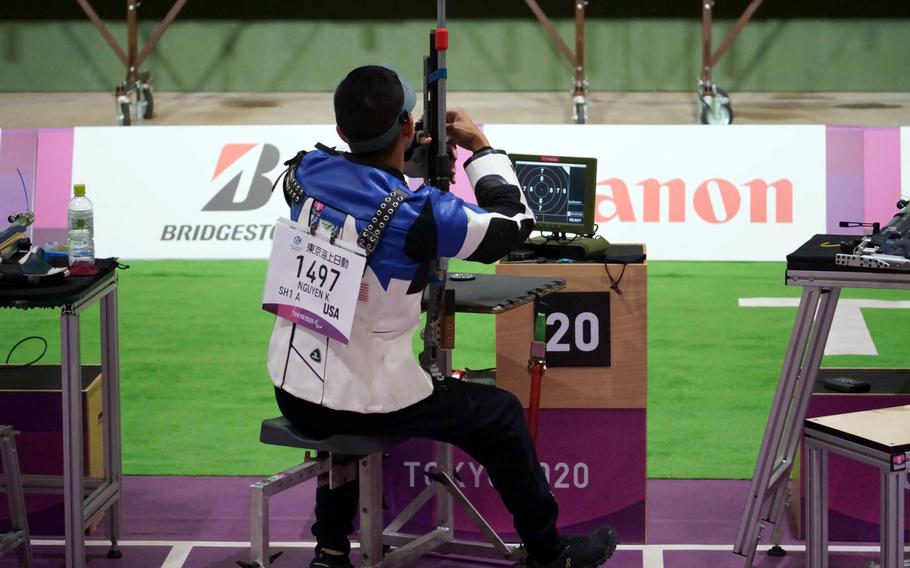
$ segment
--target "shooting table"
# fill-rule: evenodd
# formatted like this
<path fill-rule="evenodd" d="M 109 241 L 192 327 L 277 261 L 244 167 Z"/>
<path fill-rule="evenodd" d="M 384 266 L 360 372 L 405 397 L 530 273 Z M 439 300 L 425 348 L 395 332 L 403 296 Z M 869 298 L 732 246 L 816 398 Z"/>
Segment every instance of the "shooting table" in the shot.
<path fill-rule="evenodd" d="M 836 235 L 820 234 L 813 237 L 796 251 L 787 256 L 786 285 L 804 287 L 755 468 L 734 547 L 735 553 L 746 557 L 745 567 L 751 567 L 763 527 L 773 525 L 772 542 L 775 546 L 771 554 L 784 554 L 779 545 L 782 534 L 782 516 L 787 494 L 787 487 L 800 439 L 808 405 L 818 373 L 841 288 L 910 289 L 910 273 L 886 270 L 870 271 L 865 269 L 835 265 L 835 254 L 840 252 L 839 242 L 854 239 L 855 235 Z"/>
<path fill-rule="evenodd" d="M 37 308 L 60 308 L 63 435 L 63 479 L 22 475 L 23 487 L 26 492 L 59 492 L 62 485 L 65 501 L 65 552 L 67 568 L 83 568 L 85 564 L 85 530 L 106 514 L 106 532 L 113 545 L 107 556 L 114 559 L 120 555 L 117 545 L 122 533 L 120 422 L 119 397 L 119 359 L 116 260 L 100 259 L 95 262 L 100 274 L 85 277 L 71 276 L 61 285 L 31 285 L 0 282 L 0 308 L 32 309 Z M 102 479 L 85 480 L 83 465 L 83 414 L 81 397 L 82 371 L 80 356 L 80 314 L 99 301 L 101 344 L 104 474 Z"/>
<path fill-rule="evenodd" d="M 907 458 L 910 451 L 910 405 L 809 419 L 805 421 L 805 442 L 808 453 L 808 487 L 809 503 L 807 515 L 807 568 L 827 568 L 828 522 L 828 490 L 827 457 L 830 451 L 858 461 L 880 469 L 881 559 L 882 568 L 903 568 L 904 530 L 904 485 L 907 473 Z"/>
<path fill-rule="evenodd" d="M 560 522 L 561 528 L 608 525 L 614 527 L 625 543 L 646 543 L 647 474 L 646 470 L 647 390 L 647 275 L 646 248 L 640 244 L 611 244 L 600 258 L 572 262 L 502 261 L 496 266 L 497 275 L 562 278 L 567 287 L 541 301 L 547 324 L 547 369 L 540 382 L 540 431 L 537 450 L 539 459 L 550 467 L 551 481 L 561 507 Z M 496 318 L 496 385 L 515 394 L 526 408 L 531 406 L 532 381 L 528 371 L 528 348 L 534 336 L 532 308 L 521 306 Z M 560 482 L 558 464 L 590 470 L 590 483 Z M 493 494 L 476 499 L 478 506 L 498 507 Z M 616 479 L 622 479 L 622 491 L 616 491 Z M 501 518 L 503 528 L 508 527 L 509 518 Z"/>

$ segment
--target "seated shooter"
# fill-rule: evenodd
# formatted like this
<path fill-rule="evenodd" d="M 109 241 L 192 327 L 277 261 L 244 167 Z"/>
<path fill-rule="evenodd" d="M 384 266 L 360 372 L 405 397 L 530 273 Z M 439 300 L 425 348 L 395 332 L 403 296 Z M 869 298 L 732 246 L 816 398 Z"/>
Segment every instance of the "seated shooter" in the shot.
<path fill-rule="evenodd" d="M 413 89 L 394 71 L 377 65 L 351 70 L 333 95 L 338 134 L 348 143 L 352 153 L 341 153 L 324 147 L 304 154 L 290 172 L 284 188 L 293 219 L 306 223 L 314 209 L 321 210 L 321 219 L 339 227 L 338 239 L 352 243 L 389 193 L 404 187 L 407 195 L 366 263 L 349 344 L 343 344 L 278 317 L 268 349 L 268 366 L 281 412 L 305 435 L 319 439 L 339 434 L 364 435 L 378 434 L 428 438 L 453 444 L 484 466 L 513 519 L 534 567 L 580 568 L 602 564 L 616 549 L 616 535 L 607 527 L 587 537 L 561 537 L 556 528 L 558 507 L 536 455 L 518 398 L 502 389 L 446 378 L 434 380 L 420 367 L 412 351 L 412 336 L 419 324 L 422 292 L 427 283 L 429 261 L 440 256 L 492 263 L 526 240 L 535 222 L 524 198 L 506 153 L 491 148 L 485 136 L 462 109 L 447 111 L 447 132 L 452 142 L 473 152 L 465 167 L 479 205 L 472 205 L 451 194 L 426 186 L 414 191 L 407 190 L 403 174 L 406 153 L 415 137 Z M 358 483 L 352 482 L 337 489 L 317 488 L 314 533 L 318 545 L 310 568 L 351 567 L 349 539 L 357 506 Z"/>

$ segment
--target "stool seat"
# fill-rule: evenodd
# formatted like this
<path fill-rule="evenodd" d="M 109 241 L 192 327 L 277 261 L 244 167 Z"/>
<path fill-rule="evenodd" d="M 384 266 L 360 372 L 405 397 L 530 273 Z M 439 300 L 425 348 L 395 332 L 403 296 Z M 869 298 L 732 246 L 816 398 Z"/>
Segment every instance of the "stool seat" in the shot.
<path fill-rule="evenodd" d="M 321 451 L 353 456 L 365 456 L 380 452 L 384 452 L 407 440 L 407 437 L 338 435 L 323 439 L 315 439 L 306 437 L 284 416 L 263 420 L 260 435 L 260 441 L 265 444 Z"/>

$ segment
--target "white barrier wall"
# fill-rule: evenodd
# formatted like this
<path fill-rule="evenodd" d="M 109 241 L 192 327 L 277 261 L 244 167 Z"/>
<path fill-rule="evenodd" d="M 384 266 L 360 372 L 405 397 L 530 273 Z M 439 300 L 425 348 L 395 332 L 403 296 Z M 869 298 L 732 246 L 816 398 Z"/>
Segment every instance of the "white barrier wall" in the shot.
<path fill-rule="evenodd" d="M 220 259 L 266 258 L 270 252 L 272 227 L 279 216 L 289 216 L 280 186 L 271 194 L 272 183 L 284 168 L 282 163 L 320 140 L 332 146 L 340 143 L 333 124 L 316 126 L 270 126 L 95 128 L 75 128 L 73 182 L 87 184 L 87 194 L 95 204 L 96 248 L 99 257 L 114 256 L 137 259 L 168 258 Z"/>
<path fill-rule="evenodd" d="M 485 129 L 492 143 L 513 152 L 596 157 L 598 161 L 596 221 L 601 235 L 613 242 L 645 242 L 651 259 L 698 260 L 780 260 L 813 234 L 826 231 L 826 193 L 825 126 L 737 126 L 720 128 L 697 126 L 645 126 L 489 125 Z"/>
<path fill-rule="evenodd" d="M 814 233 L 825 232 L 826 193 L 825 126 L 661 126 L 485 125 L 492 145 L 512 152 L 598 157 L 597 220 L 600 234 L 614 242 L 646 242 L 651 259 L 706 260 L 780 260 Z M 315 126 L 75 128 L 72 183 L 85 183 L 95 204 L 97 255 L 130 258 L 266 258 L 272 224 L 287 211 L 280 189 L 270 195 L 271 184 L 283 168 L 282 162 L 319 141 L 332 145 L 339 143 L 333 124 Z"/>

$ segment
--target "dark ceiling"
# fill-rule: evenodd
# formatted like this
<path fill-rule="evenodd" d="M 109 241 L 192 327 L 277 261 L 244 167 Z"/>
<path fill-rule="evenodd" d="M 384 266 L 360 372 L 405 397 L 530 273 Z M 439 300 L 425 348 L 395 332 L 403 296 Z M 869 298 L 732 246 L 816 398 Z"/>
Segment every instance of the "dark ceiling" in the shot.
<path fill-rule="evenodd" d="M 385 2 L 362 0 L 189 0 L 180 17 L 184 19 L 238 19 L 261 20 L 286 19 L 360 20 L 435 19 L 436 2 L 432 0 L 394 0 Z M 756 14 L 756 18 L 910 18 L 910 3 L 905 0 L 766 0 Z M 590 0 L 587 9 L 588 16 L 594 18 L 700 18 L 700 0 L 652 0 L 648 1 Z M 81 19 L 85 16 L 74 0 L 0 0 L 0 19 L 39 20 Z M 447 4 L 448 16 L 452 18 L 533 18 L 532 14 L 523 0 L 449 0 Z M 120 19 L 126 15 L 126 0 L 89 0 L 94 9 L 105 19 Z M 539 0 L 540 5 L 551 18 L 568 18 L 573 16 L 573 0 Z M 138 10 L 142 19 L 162 18 L 173 4 L 173 0 L 145 0 Z M 716 0 L 715 18 L 737 18 L 748 4 L 748 0 Z"/>

